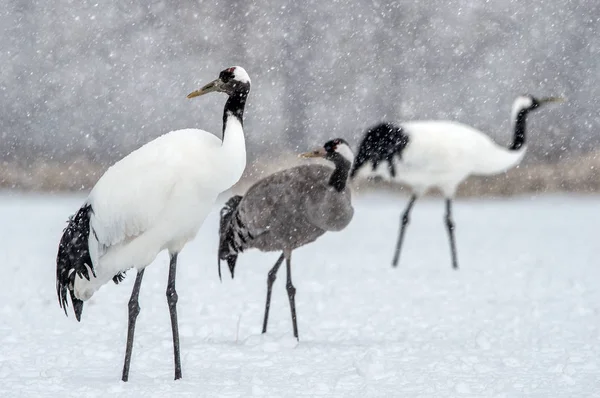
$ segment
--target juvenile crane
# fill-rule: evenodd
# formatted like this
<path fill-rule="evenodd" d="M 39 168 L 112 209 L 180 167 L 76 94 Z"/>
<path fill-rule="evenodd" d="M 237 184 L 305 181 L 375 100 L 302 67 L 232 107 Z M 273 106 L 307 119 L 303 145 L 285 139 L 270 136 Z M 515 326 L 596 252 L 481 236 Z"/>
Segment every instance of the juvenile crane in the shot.
<path fill-rule="evenodd" d="M 460 183 L 471 175 L 491 175 L 503 172 L 519 164 L 526 152 L 526 118 L 528 113 L 547 103 L 562 102 L 562 98 L 552 97 L 538 99 L 530 95 L 523 95 L 516 98 L 512 106 L 513 140 L 508 148 L 500 146 L 484 133 L 464 124 L 450 121 L 417 121 L 403 123 L 397 126 L 389 123 L 379 124 L 367 130 L 360 145 L 351 173 L 352 180 L 358 176 L 378 176 L 384 179 L 404 184 L 411 188 L 412 195 L 401 217 L 401 226 L 393 258 L 392 265 L 397 266 L 406 228 L 409 222 L 410 213 L 416 200 L 431 188 L 438 187 L 444 196 L 446 205 L 445 222 L 449 238 L 453 268 L 457 270 L 458 264 L 454 233 L 455 225 L 452 218 L 452 200 Z"/>
<path fill-rule="evenodd" d="M 304 165 L 277 172 L 261 180 L 252 186 L 243 197 L 238 195 L 229 199 L 221 211 L 219 255 L 219 277 L 221 277 L 220 260 L 226 260 L 233 279 L 237 256 L 246 249 L 255 248 L 265 252 L 276 251 L 283 252 L 267 275 L 267 294 L 262 333 L 266 333 L 270 306 L 272 287 L 278 270 L 285 258 L 287 271 L 287 281 L 286 285 L 291 313 L 294 337 L 298 338 L 295 302 L 296 290 L 292 283 L 291 268 L 291 254 L 293 250 L 312 242 L 328 231 L 340 231 L 350 223 L 354 212 L 351 202 L 351 194 L 347 184 L 348 175 L 354 156 L 348 144 L 342 139 L 336 139 L 326 142 L 325 147 L 299 155 L 306 158 L 321 157 L 333 162 L 335 169 L 322 165 Z"/>
<path fill-rule="evenodd" d="M 178 298 L 175 288 L 177 257 L 187 242 L 194 238 L 219 194 L 229 188 L 239 180 L 245 167 L 246 159 L 243 125 L 243 114 L 251 82 L 245 70 L 238 66 L 223 70 L 217 79 L 187 96 L 191 98 L 214 92 L 223 92 L 229 96 L 224 108 L 222 140 L 204 130 L 188 129 L 169 132 L 139 148 L 109 168 L 99 180 L 78 212 L 70 219 L 60 242 L 57 258 L 57 275 L 56 286 L 60 306 L 67 313 L 67 291 L 70 296 L 76 318 L 80 322 L 84 303 L 103 285 L 112 279 L 116 284 L 122 280 L 127 269 L 136 268 L 137 274 L 129 303 L 127 343 L 122 376 L 123 382 L 128 380 L 136 320 L 140 310 L 138 298 L 145 267 L 150 264 L 161 251 L 167 249 L 171 258 L 166 292 L 171 321 L 174 350 L 175 380 L 182 378 L 176 305 Z"/>

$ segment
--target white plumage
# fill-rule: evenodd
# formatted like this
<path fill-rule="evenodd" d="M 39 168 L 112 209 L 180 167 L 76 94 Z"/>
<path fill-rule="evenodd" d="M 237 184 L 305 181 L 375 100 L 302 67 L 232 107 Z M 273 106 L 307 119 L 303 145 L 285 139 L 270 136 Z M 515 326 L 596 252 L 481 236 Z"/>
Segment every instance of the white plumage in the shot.
<path fill-rule="evenodd" d="M 250 87 L 250 78 L 242 67 L 232 67 L 221 72 L 219 78 L 190 94 L 189 98 L 215 91 L 227 93 L 229 97 L 224 109 L 223 140 L 199 128 L 172 131 L 139 148 L 108 169 L 95 186 L 82 207 L 70 221 L 63 235 L 57 258 L 57 291 L 60 305 L 66 310 L 68 291 L 78 320 L 80 320 L 83 304 L 103 285 L 112 279 L 118 284 L 126 270 L 135 267 L 138 271 L 129 306 L 129 324 L 126 356 L 122 380 L 127 381 L 136 318 L 139 311 L 138 296 L 144 269 L 163 250 L 168 250 L 171 257 L 167 294 L 173 330 L 175 369 L 175 379 L 181 378 L 176 310 L 175 272 L 178 254 L 188 242 L 194 238 L 219 194 L 234 185 L 240 178 L 245 168 L 246 158 L 243 124 L 243 114 Z"/>
<path fill-rule="evenodd" d="M 432 188 L 438 188 L 446 198 L 446 222 L 451 246 L 453 267 L 458 268 L 454 238 L 454 225 L 451 214 L 451 201 L 460 183 L 471 175 L 491 175 L 503 172 L 519 164 L 526 152 L 526 117 L 528 112 L 545 103 L 561 101 L 554 97 L 537 99 L 529 95 L 519 96 L 514 102 L 511 113 L 514 132 L 513 142 L 509 148 L 500 146 L 484 133 L 467 125 L 451 121 L 420 121 L 406 122 L 397 126 L 386 123 L 375 126 L 367 131 L 361 143 L 351 174 L 351 178 L 376 176 L 387 180 L 407 185 L 411 188 L 413 194 L 402 216 L 402 223 L 393 262 L 396 267 L 410 212 L 417 198 Z"/>
<path fill-rule="evenodd" d="M 486 135 L 471 127 L 460 123 L 448 121 L 416 121 L 402 123 L 401 127 L 404 134 L 408 137 L 409 143 L 400 156 L 393 156 L 393 161 L 395 169 L 395 176 L 391 175 L 389 166 L 384 162 L 378 163 L 375 169 L 372 169 L 373 161 L 367 162 L 367 166 L 360 169 L 356 176 L 369 176 L 376 175 L 388 180 L 409 185 L 415 193 L 421 195 L 431 188 L 437 187 L 447 196 L 453 196 L 459 184 L 469 175 L 487 175 L 500 173 L 518 164 L 524 156 L 525 149 L 514 151 L 499 146 Z"/>
<path fill-rule="evenodd" d="M 118 273 L 133 267 L 142 269 L 155 259 L 158 253 L 166 249 L 173 253 L 179 253 L 185 244 L 194 238 L 219 194 L 234 185 L 242 175 L 246 160 L 243 130 L 238 121 L 228 121 L 224 141 L 203 130 L 189 129 L 170 132 L 143 146 L 109 168 L 92 190 L 87 200 L 94 210 L 90 222 L 91 228 L 95 233 L 89 236 L 90 252 L 97 278 L 75 278 L 75 296 L 85 301 L 100 287 Z"/>

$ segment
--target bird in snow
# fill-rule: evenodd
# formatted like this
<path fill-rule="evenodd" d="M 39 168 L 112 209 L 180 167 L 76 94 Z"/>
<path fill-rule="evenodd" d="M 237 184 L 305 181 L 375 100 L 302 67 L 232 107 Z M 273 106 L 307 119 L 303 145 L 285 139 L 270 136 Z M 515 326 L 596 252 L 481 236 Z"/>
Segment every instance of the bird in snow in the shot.
<path fill-rule="evenodd" d="M 314 164 L 295 167 L 275 173 L 255 183 L 243 196 L 234 196 L 227 201 L 220 214 L 219 274 L 221 278 L 220 261 L 226 260 L 233 279 L 238 254 L 250 248 L 256 248 L 262 251 L 282 251 L 281 255 L 268 274 L 266 302 L 262 333 L 266 333 L 273 284 L 278 270 L 285 258 L 287 273 L 286 287 L 290 305 L 294 336 L 298 339 L 295 300 L 296 290 L 292 283 L 291 268 L 291 255 L 293 250 L 312 242 L 328 231 L 340 231 L 350 223 L 354 212 L 351 202 L 351 194 L 347 184 L 348 176 L 354 157 L 353 153 L 346 141 L 338 138 L 327 142 L 321 149 L 299 155 L 306 158 L 323 158 L 333 163 L 335 167 Z"/>
<path fill-rule="evenodd" d="M 78 212 L 70 219 L 60 242 L 57 257 L 57 275 L 56 286 L 60 306 L 67 313 L 67 292 L 70 296 L 76 318 L 80 321 L 84 303 L 103 285 L 112 280 L 117 284 L 123 279 L 125 270 L 136 268 L 137 274 L 128 307 L 129 311 L 126 353 L 122 375 L 123 382 L 128 379 L 136 319 L 140 311 L 138 298 L 145 267 L 151 263 L 162 250 L 169 250 L 170 264 L 166 293 L 171 321 L 174 349 L 175 380 L 181 378 L 179 339 L 176 305 L 178 298 L 175 287 L 177 256 L 186 244 L 194 238 L 219 194 L 239 181 L 246 164 L 245 142 L 243 127 L 243 114 L 251 84 L 249 76 L 242 67 L 236 66 L 222 71 L 217 79 L 187 96 L 191 98 L 214 92 L 223 92 L 229 96 L 224 108 L 222 140 L 201 129 L 186 129 L 169 132 L 137 149 L 108 169 L 99 180 Z"/>
<path fill-rule="evenodd" d="M 511 116 L 513 131 L 513 140 L 508 148 L 500 146 L 484 133 L 467 125 L 451 121 L 419 121 L 407 122 L 397 125 L 386 123 L 379 124 L 367 130 L 361 142 L 351 173 L 351 179 L 361 176 L 375 176 L 395 182 L 407 185 L 412 191 L 411 197 L 401 217 L 401 225 L 392 263 L 394 267 L 398 264 L 400 252 L 411 210 L 416 200 L 431 188 L 437 187 L 444 195 L 446 204 L 445 221 L 450 243 L 453 269 L 458 269 L 458 264 L 454 233 L 455 226 L 452 216 L 452 200 L 455 195 L 458 185 L 470 175 L 494 175 L 505 171 L 519 164 L 526 152 L 526 120 L 528 113 L 545 104 L 564 101 L 560 97 L 537 98 L 530 95 L 521 95 L 513 103 Z"/>

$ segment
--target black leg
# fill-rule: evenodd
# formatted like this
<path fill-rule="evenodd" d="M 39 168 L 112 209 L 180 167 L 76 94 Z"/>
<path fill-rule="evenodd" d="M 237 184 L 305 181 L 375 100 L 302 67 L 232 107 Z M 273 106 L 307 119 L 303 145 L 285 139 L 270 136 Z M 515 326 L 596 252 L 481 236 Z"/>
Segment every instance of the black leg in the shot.
<path fill-rule="evenodd" d="M 178 253 L 173 253 L 170 258 L 170 266 L 168 278 L 168 283 L 166 293 L 169 309 L 171 321 L 173 339 L 174 351 L 175 380 L 181 379 L 182 375 L 181 373 L 180 352 L 179 337 L 177 316 L 176 305 L 178 300 L 178 296 L 175 287 L 176 273 L 177 259 Z"/>
<path fill-rule="evenodd" d="M 128 305 L 129 312 L 128 327 L 126 351 L 122 375 L 122 381 L 127 382 L 129 373 L 133 342 L 134 338 L 135 326 L 137 317 L 140 311 L 140 308 L 138 300 L 140 288 L 144 272 L 144 268 L 140 271 L 138 271 L 130 299 Z"/>
<path fill-rule="evenodd" d="M 294 336 L 299 341 L 298 335 L 297 318 L 296 313 L 295 302 L 295 298 L 296 290 L 292 283 L 291 272 L 291 252 L 286 255 L 287 280 L 286 287 L 288 294 L 289 301 L 290 305 Z"/>
<path fill-rule="evenodd" d="M 413 194 L 411 197 L 407 206 L 401 217 L 401 225 L 397 243 L 392 263 L 393 267 L 395 267 L 398 265 L 402 243 L 403 243 L 405 233 L 405 229 L 409 222 L 410 213 L 414 204 L 417 199 L 417 196 Z"/>
<path fill-rule="evenodd" d="M 445 221 L 448 231 L 450 244 L 452 260 L 452 265 L 454 269 L 458 269 L 457 253 L 456 251 L 454 231 L 455 227 L 454 223 L 452 219 L 452 199 L 446 199 L 446 210 Z"/>
<path fill-rule="evenodd" d="M 272 288 L 273 284 L 276 279 L 276 275 L 282 263 L 284 258 L 284 254 L 282 254 L 277 261 L 268 274 L 267 285 L 267 293 L 265 311 L 264 316 L 262 334 L 266 333 L 267 329 L 268 319 L 270 307 Z"/>

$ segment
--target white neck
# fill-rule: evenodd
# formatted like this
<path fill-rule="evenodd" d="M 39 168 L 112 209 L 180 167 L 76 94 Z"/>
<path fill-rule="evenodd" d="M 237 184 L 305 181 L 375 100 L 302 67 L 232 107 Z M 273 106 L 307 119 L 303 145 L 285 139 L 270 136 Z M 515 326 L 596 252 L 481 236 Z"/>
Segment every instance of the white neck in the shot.
<path fill-rule="evenodd" d="M 224 133 L 224 137 L 221 148 L 222 154 L 221 158 L 223 162 L 222 167 L 228 172 L 224 174 L 225 179 L 222 184 L 229 186 L 225 189 L 228 189 L 240 180 L 246 165 L 246 150 L 244 133 L 242 125 L 239 119 L 231 113 L 227 113 Z"/>
<path fill-rule="evenodd" d="M 505 171 L 519 164 L 524 156 L 527 148 L 526 144 L 517 151 L 508 149 L 497 145 L 495 145 L 493 149 L 480 154 L 481 155 L 479 159 L 477 159 L 476 170 L 473 174 L 478 175 L 494 175 Z"/>
<path fill-rule="evenodd" d="M 354 160 L 354 155 L 352 151 L 348 145 L 344 144 L 339 144 L 337 147 L 336 151 L 346 159 L 352 164 Z"/>

